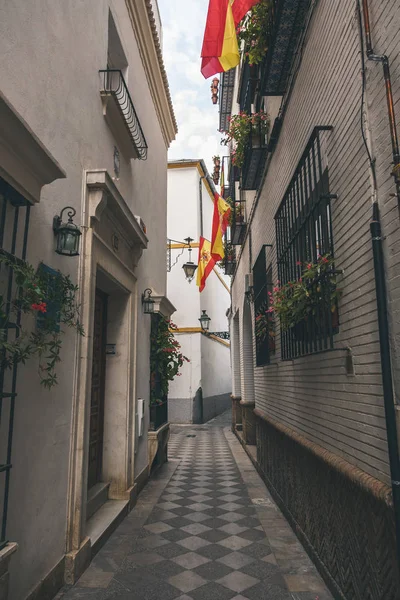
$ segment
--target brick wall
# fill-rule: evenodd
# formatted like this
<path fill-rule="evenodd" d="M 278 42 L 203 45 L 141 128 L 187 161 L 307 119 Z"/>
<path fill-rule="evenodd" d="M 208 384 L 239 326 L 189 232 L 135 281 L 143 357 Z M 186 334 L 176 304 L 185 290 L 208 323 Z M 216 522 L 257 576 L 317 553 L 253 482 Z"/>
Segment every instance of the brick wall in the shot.
<path fill-rule="evenodd" d="M 371 212 L 371 187 L 367 156 L 361 135 L 360 118 L 362 84 L 361 75 L 360 44 L 355 2 L 337 3 L 330 0 L 320 0 L 315 9 L 303 51 L 303 56 L 277 146 L 273 154 L 251 225 L 251 249 L 248 236 L 242 251 L 232 290 L 232 310 L 239 311 L 240 331 L 243 340 L 244 275 L 249 272 L 263 244 L 273 244 L 267 256 L 267 266 L 272 263 L 274 280 L 277 276 L 274 216 L 311 133 L 315 125 L 332 125 L 334 130 L 326 135 L 325 154 L 329 170 L 330 190 L 339 196 L 332 204 L 335 255 L 338 267 L 344 270 L 340 307 L 340 327 L 333 352 L 324 352 L 291 361 L 281 361 L 279 334 L 277 338 L 277 351 L 269 366 L 255 369 L 255 405 L 271 418 L 294 430 L 309 440 L 344 458 L 354 465 L 387 483 L 389 474 L 381 380 L 375 293 L 369 223 Z M 378 177 L 379 195 L 386 246 L 387 266 L 393 337 L 396 385 L 400 387 L 400 367 L 398 358 L 400 345 L 400 276 L 398 244 L 400 225 L 396 199 L 391 196 L 394 190 L 391 168 L 391 151 L 382 66 L 368 62 L 367 104 Z M 397 2 L 371 0 L 372 33 L 376 52 L 386 52 L 390 57 L 396 110 L 400 115 L 400 20 Z M 351 349 L 356 374 L 346 375 L 346 348 Z M 247 350 L 242 347 L 241 372 L 243 377 Z"/>

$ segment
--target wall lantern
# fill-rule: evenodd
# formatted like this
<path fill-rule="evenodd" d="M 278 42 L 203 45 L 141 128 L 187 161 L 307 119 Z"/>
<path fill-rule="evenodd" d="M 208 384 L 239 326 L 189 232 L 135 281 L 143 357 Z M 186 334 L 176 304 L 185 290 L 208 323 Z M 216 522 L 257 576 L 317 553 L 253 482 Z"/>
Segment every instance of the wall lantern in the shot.
<path fill-rule="evenodd" d="M 208 332 L 210 323 L 211 320 L 209 316 L 207 315 L 206 310 L 202 310 L 202 314 L 200 318 L 199 319 L 201 326 L 201 327 L 204 332 Z"/>
<path fill-rule="evenodd" d="M 193 280 L 197 266 L 191 259 L 191 251 L 192 253 L 191 243 L 193 239 L 189 237 L 185 239 L 185 243 L 186 242 L 188 246 L 189 256 L 189 260 L 182 267 L 184 271 L 186 280 L 190 283 Z"/>
<path fill-rule="evenodd" d="M 152 293 L 151 289 L 147 288 L 143 293 L 142 295 L 142 299 L 143 311 L 145 314 L 150 314 L 154 313 L 154 308 L 155 302 L 151 297 Z"/>
<path fill-rule="evenodd" d="M 56 253 L 66 256 L 75 256 L 79 255 L 79 245 L 81 232 L 78 226 L 73 223 L 73 218 L 76 214 L 76 210 L 71 207 L 66 207 L 61 211 L 60 216 L 56 215 L 53 220 L 53 230 L 56 236 Z M 63 223 L 62 218 L 64 211 L 68 211 L 68 223 Z"/>

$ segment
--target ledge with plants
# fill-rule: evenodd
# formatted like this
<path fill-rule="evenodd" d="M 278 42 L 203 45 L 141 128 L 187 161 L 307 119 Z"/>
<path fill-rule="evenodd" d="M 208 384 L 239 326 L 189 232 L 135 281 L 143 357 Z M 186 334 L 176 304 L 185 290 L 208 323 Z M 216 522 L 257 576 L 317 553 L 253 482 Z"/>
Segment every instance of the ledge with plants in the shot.
<path fill-rule="evenodd" d="M 0 295 L 0 359 L 2 368 L 7 369 L 19 364 L 24 364 L 33 357 L 38 358 L 38 374 L 42 385 L 49 389 L 57 384 L 57 376 L 56 367 L 61 360 L 60 356 L 63 336 L 68 328 L 74 329 L 79 335 L 85 335 L 81 324 L 79 306 L 76 299 L 78 287 L 73 284 L 69 276 L 48 268 L 41 264 L 37 270 L 31 265 L 4 252 L 0 252 L 1 278 L 13 276 L 15 282 L 14 293 L 10 299 Z"/>
<path fill-rule="evenodd" d="M 279 318 L 282 333 L 292 329 L 304 335 L 304 328 L 311 327 L 318 334 L 322 334 L 325 329 L 330 330 L 334 329 L 338 323 L 337 313 L 338 309 L 338 302 L 342 294 L 341 289 L 337 287 L 337 280 L 342 271 L 335 269 L 333 256 L 328 254 L 318 257 L 317 263 L 308 263 L 296 262 L 301 274 L 298 279 L 282 285 L 278 283 L 269 294 L 270 306 L 256 317 L 256 339 L 265 339 L 271 319 L 274 315 Z"/>
<path fill-rule="evenodd" d="M 238 168 L 242 168 L 245 160 L 246 152 L 249 146 L 254 148 L 258 148 L 266 146 L 266 136 L 268 135 L 270 127 L 270 117 L 264 110 L 253 114 L 248 114 L 243 111 L 238 114 L 230 117 L 229 125 L 229 129 L 225 136 L 221 141 L 221 144 L 228 146 L 232 145 L 231 158 L 232 164 Z"/>

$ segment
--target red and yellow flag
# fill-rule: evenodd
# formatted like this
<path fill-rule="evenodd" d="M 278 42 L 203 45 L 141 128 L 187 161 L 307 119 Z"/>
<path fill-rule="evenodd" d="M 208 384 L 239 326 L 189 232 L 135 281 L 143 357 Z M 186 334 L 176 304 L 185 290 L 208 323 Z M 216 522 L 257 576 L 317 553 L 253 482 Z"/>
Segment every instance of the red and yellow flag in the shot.
<path fill-rule="evenodd" d="M 209 5 L 201 55 L 202 59 L 201 72 L 205 78 L 211 77 L 217 73 L 227 71 L 235 67 L 239 64 L 239 52 L 235 26 L 232 10 L 231 0 L 209 0 Z"/>
<path fill-rule="evenodd" d="M 260 0 L 234 0 L 232 6 L 232 12 L 234 21 L 236 27 L 246 14 L 255 4 L 259 3 Z"/>
<path fill-rule="evenodd" d="M 200 236 L 199 253 L 197 275 L 196 285 L 200 287 L 199 291 L 202 292 L 205 286 L 205 283 L 208 276 L 213 269 L 215 262 L 214 258 L 211 255 L 211 242 Z"/>
<path fill-rule="evenodd" d="M 238 44 L 236 32 L 236 27 L 246 14 L 260 0 L 209 0 L 209 5 L 201 54 L 202 59 L 201 72 L 206 79 L 218 73 L 227 71 L 237 66 L 240 60 Z"/>
<path fill-rule="evenodd" d="M 215 262 L 223 259 L 225 254 L 224 249 L 223 237 L 229 224 L 229 219 L 231 211 L 231 208 L 227 202 L 216 192 L 214 195 L 214 208 L 212 228 L 211 254 Z"/>

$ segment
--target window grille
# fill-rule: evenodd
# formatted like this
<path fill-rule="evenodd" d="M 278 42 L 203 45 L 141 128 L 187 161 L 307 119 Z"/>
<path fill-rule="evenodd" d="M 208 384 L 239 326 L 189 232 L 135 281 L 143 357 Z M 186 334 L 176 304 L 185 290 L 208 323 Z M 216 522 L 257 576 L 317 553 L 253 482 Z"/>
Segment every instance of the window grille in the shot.
<path fill-rule="evenodd" d="M 15 405 L 17 394 L 17 363 L 12 364 L 11 370 L 5 367 L 4 354 L 0 353 L 0 436 L 2 440 L 0 459 L 0 488 L 2 492 L 0 499 L 0 514 L 1 518 L 0 539 L 0 550 L 4 548 L 7 543 L 7 535 L 6 531 L 11 471 L 12 465 L 12 445 Z M 17 262 L 26 258 L 30 211 L 30 205 L 22 195 L 0 177 L 0 253 Z M 0 293 L 4 314 L 0 322 L 0 335 L 4 341 L 13 341 L 19 337 L 21 322 L 21 310 L 11 311 L 11 300 L 16 294 L 16 284 L 13 269 L 2 264 L 0 268 Z"/>
<path fill-rule="evenodd" d="M 316 127 L 313 132 L 275 216 L 276 232 L 278 276 L 281 285 L 298 280 L 301 276 L 304 263 L 316 263 L 319 255 L 333 254 L 332 224 L 331 215 L 331 202 L 336 196 L 330 193 L 329 186 L 328 168 L 324 156 L 323 147 L 326 133 L 333 127 L 325 127 Z M 333 336 L 338 326 L 338 318 L 337 309 L 332 313 L 330 305 L 322 305 L 317 309 L 318 313 L 298 324 L 286 331 L 281 331 L 281 356 L 283 360 L 333 348 Z"/>
<path fill-rule="evenodd" d="M 270 306 L 269 299 L 269 292 L 272 292 L 272 266 L 267 269 L 266 250 L 268 246 L 264 245 L 259 254 L 253 267 L 254 312 L 255 319 L 256 357 L 256 366 L 261 366 L 269 364 L 271 354 L 275 353 L 274 323 L 272 314 L 268 312 Z"/>

